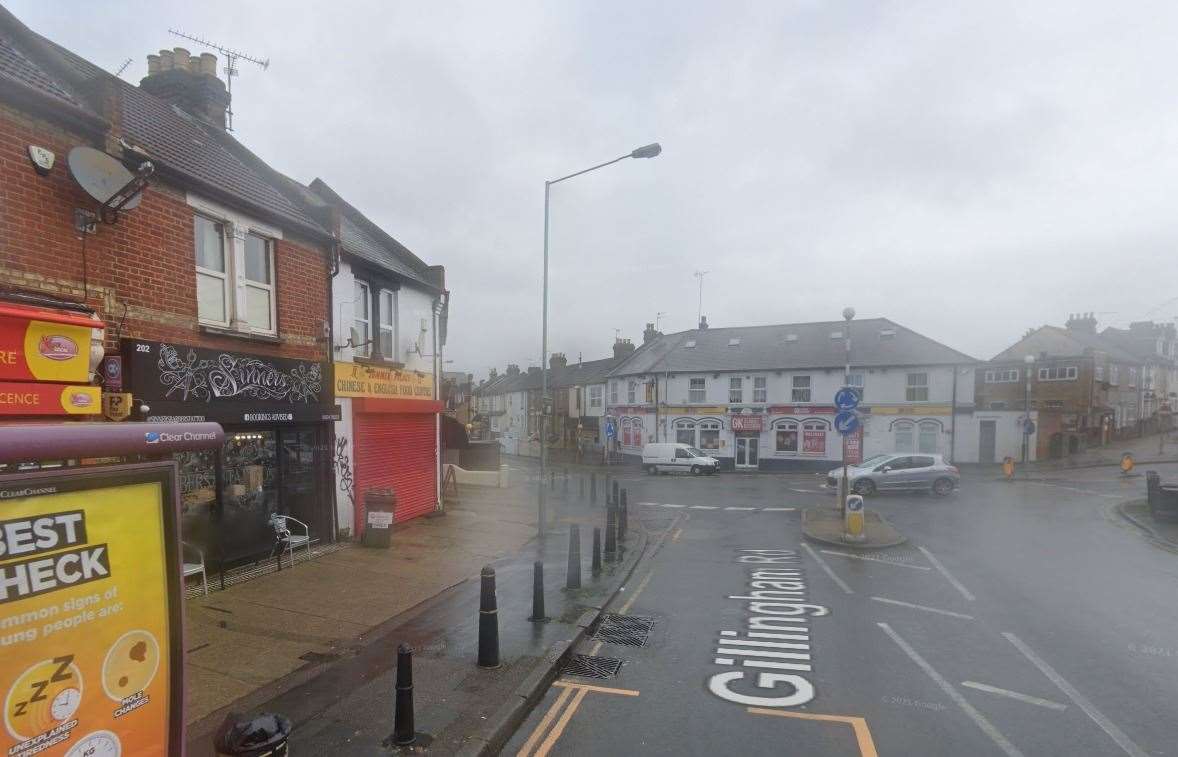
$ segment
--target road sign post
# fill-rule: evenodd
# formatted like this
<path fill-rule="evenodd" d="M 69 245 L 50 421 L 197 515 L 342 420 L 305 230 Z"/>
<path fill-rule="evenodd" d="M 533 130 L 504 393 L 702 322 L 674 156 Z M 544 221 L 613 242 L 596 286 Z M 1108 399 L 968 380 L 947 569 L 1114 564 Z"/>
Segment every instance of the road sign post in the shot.
<path fill-rule="evenodd" d="M 859 417 L 855 410 L 859 402 L 858 392 L 853 387 L 843 387 L 836 392 L 833 402 L 840 411 L 836 416 L 834 422 L 835 429 L 842 436 L 842 479 L 839 495 L 840 507 L 844 520 L 847 516 L 847 499 L 849 487 L 848 474 L 848 449 L 847 440 L 848 436 L 855 433 L 860 427 Z"/>

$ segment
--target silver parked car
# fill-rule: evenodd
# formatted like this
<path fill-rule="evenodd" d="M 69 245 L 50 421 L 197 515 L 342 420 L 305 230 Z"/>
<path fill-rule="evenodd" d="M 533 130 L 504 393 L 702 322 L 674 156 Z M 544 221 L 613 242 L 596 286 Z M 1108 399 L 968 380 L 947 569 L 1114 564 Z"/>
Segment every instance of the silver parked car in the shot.
<path fill-rule="evenodd" d="M 941 455 L 901 453 L 895 454 L 877 455 L 849 468 L 847 473 L 851 490 L 860 495 L 871 495 L 878 491 L 929 490 L 941 496 L 950 494 L 960 483 L 959 469 L 946 462 Z M 829 471 L 826 484 L 836 488 L 842 475 L 842 467 Z"/>

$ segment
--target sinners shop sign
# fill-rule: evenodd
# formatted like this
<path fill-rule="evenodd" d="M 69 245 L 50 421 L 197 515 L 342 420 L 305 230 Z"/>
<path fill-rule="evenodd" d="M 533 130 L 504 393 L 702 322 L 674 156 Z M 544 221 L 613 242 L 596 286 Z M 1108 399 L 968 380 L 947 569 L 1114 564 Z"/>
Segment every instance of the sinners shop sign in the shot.
<path fill-rule="evenodd" d="M 161 343 L 133 342 L 129 350 L 137 394 L 152 395 L 161 400 L 177 402 L 228 400 L 305 404 L 320 404 L 324 381 L 323 365 L 314 362 L 231 353 Z"/>

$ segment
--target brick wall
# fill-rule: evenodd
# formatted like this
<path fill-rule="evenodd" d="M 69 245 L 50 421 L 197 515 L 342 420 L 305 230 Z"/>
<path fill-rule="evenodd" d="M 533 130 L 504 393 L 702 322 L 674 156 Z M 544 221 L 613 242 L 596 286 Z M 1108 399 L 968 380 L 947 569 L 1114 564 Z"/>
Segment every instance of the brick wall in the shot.
<path fill-rule="evenodd" d="M 278 241 L 275 248 L 279 345 L 202 333 L 197 325 L 192 212 L 181 189 L 153 179 L 138 208 L 120 215 L 117 225 L 98 224 L 97 233 L 85 235 L 85 257 L 82 236 L 73 227 L 74 208 L 94 209 L 95 204 L 70 177 L 66 161 L 70 147 L 91 142 L 81 134 L 71 134 L 45 120 L 23 114 L 0 102 L 0 287 L 36 290 L 80 302 L 88 289 L 87 301 L 106 320 L 108 349 L 114 349 L 119 322 L 125 317 L 121 336 L 199 345 L 211 348 L 317 360 L 330 359 L 328 346 L 322 338 L 322 323 L 330 317 L 327 300 L 328 254 L 324 248 L 296 237 Z M 37 176 L 26 154 L 30 144 L 48 148 L 58 156 L 49 176 Z"/>

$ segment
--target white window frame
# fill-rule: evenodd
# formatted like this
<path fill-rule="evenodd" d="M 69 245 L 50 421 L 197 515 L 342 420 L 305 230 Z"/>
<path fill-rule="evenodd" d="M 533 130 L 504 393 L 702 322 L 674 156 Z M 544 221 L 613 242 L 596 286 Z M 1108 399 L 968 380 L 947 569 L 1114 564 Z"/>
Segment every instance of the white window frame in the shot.
<path fill-rule="evenodd" d="M 762 376 L 758 376 L 753 378 L 753 403 L 767 403 L 767 377 Z"/>
<path fill-rule="evenodd" d="M 381 339 L 384 332 L 391 332 L 391 353 L 385 353 L 382 346 L 381 355 L 383 359 L 401 362 L 399 355 L 399 295 L 398 290 L 382 289 L 378 290 L 379 306 L 379 321 L 377 325 L 377 344 L 381 345 Z M 387 314 L 391 314 L 390 322 L 386 324 L 384 320 Z M 390 308 L 386 309 L 385 304 L 386 294 Z"/>
<path fill-rule="evenodd" d="M 637 382 L 634 380 L 629 380 L 627 386 L 627 404 L 632 405 L 637 403 L 636 394 Z"/>
<path fill-rule="evenodd" d="M 1040 367 L 1038 371 L 1038 381 L 1042 382 L 1055 381 L 1073 381 L 1078 379 L 1078 370 L 1077 366 L 1050 366 L 1048 367 Z M 1114 365 L 1114 376 L 1116 375 Z"/>
<path fill-rule="evenodd" d="M 1018 383 L 1020 370 L 1015 368 L 1013 369 L 1005 369 L 985 370 L 984 383 Z"/>
<path fill-rule="evenodd" d="M 699 449 L 707 451 L 720 450 L 720 436 L 724 427 L 721 422 L 713 419 L 705 419 L 696 423 L 697 433 L 697 443 L 695 446 Z M 703 439 L 704 432 L 715 432 L 716 445 L 705 447 Z"/>
<path fill-rule="evenodd" d="M 593 385 L 589 387 L 589 408 L 598 408 L 602 407 L 603 391 L 603 387 L 600 385 Z"/>
<path fill-rule="evenodd" d="M 1137 368 L 1131 366 L 1128 370 L 1128 388 L 1136 388 L 1137 384 Z"/>
<path fill-rule="evenodd" d="M 799 375 L 792 377 L 791 384 L 791 401 L 794 403 L 811 403 L 812 379 L 810 375 Z"/>
<path fill-rule="evenodd" d="M 1109 384 L 1113 386 L 1119 386 L 1119 365 L 1114 363 L 1110 365 L 1109 374 Z"/>
<path fill-rule="evenodd" d="M 800 454 L 802 446 L 802 432 L 801 423 L 792 419 L 776 420 L 772 425 L 771 429 L 773 437 L 774 452 L 778 454 Z M 779 443 L 778 432 L 790 432 L 794 432 L 794 449 L 791 450 L 782 448 Z"/>
<path fill-rule="evenodd" d="M 200 317 L 198 307 L 198 323 L 242 332 L 278 336 L 277 305 L 278 279 L 276 252 L 277 242 L 284 238 L 281 229 L 268 225 L 220 204 L 192 194 L 186 194 L 186 202 L 195 214 L 222 225 L 223 252 L 226 270 L 224 276 L 226 291 L 225 306 L 227 321 L 217 321 Z M 253 235 L 263 239 L 267 246 L 271 283 L 267 285 L 245 279 L 245 235 Z M 270 291 L 270 318 L 272 329 L 251 327 L 247 319 L 246 290 L 251 287 Z M 221 278 L 220 273 L 194 266 L 194 270 Z"/>
<path fill-rule="evenodd" d="M 1094 367 L 1094 380 L 1098 382 L 1103 382 L 1104 378 L 1104 365 L 1101 363 L 1096 363 Z"/>
<path fill-rule="evenodd" d="M 915 372 L 906 374 L 906 390 L 905 394 L 907 402 L 925 402 L 929 401 L 929 374 L 926 372 Z"/>
<path fill-rule="evenodd" d="M 706 402 L 706 378 L 700 377 L 690 377 L 689 381 L 688 402 L 693 404 Z"/>
<path fill-rule="evenodd" d="M 196 229 L 197 219 L 221 226 L 220 240 L 221 244 L 221 254 L 224 271 L 219 271 L 204 267 L 198 264 L 194 266 L 198 276 L 204 275 L 221 280 L 224 320 L 219 320 L 200 315 L 199 293 L 197 301 L 198 322 L 228 328 L 232 319 L 233 309 L 233 299 L 229 285 L 232 268 L 230 259 L 231 255 L 227 245 L 225 223 L 201 213 L 195 213 L 194 218 L 194 226 L 193 251 L 195 260 L 196 246 Z"/>
<path fill-rule="evenodd" d="M 673 428 L 675 434 L 675 439 L 676 443 L 686 443 L 694 447 L 697 441 L 696 422 L 688 420 L 675 421 Z M 690 433 L 691 439 L 686 442 L 680 442 L 680 435 Z"/>
<path fill-rule="evenodd" d="M 864 400 L 865 388 L 865 374 L 861 372 L 856 373 L 851 373 L 846 376 L 847 380 L 847 385 L 857 391 L 860 401 Z"/>
<path fill-rule="evenodd" d="M 618 405 L 618 381 L 610 381 L 610 405 Z"/>
<path fill-rule="evenodd" d="M 358 330 L 359 343 L 353 346 L 353 351 L 356 356 L 369 357 L 372 352 L 372 345 L 371 341 L 373 337 L 372 322 L 372 286 L 368 281 L 355 277 L 353 289 L 353 327 L 358 323 L 364 323 L 366 327 L 362 333 Z M 365 293 L 364 298 L 358 297 L 358 291 L 361 287 Z M 359 314 L 363 312 L 363 318 Z"/>
<path fill-rule="evenodd" d="M 728 402 L 731 404 L 739 404 L 743 403 L 743 378 L 738 376 L 729 377 L 729 385 Z"/>

